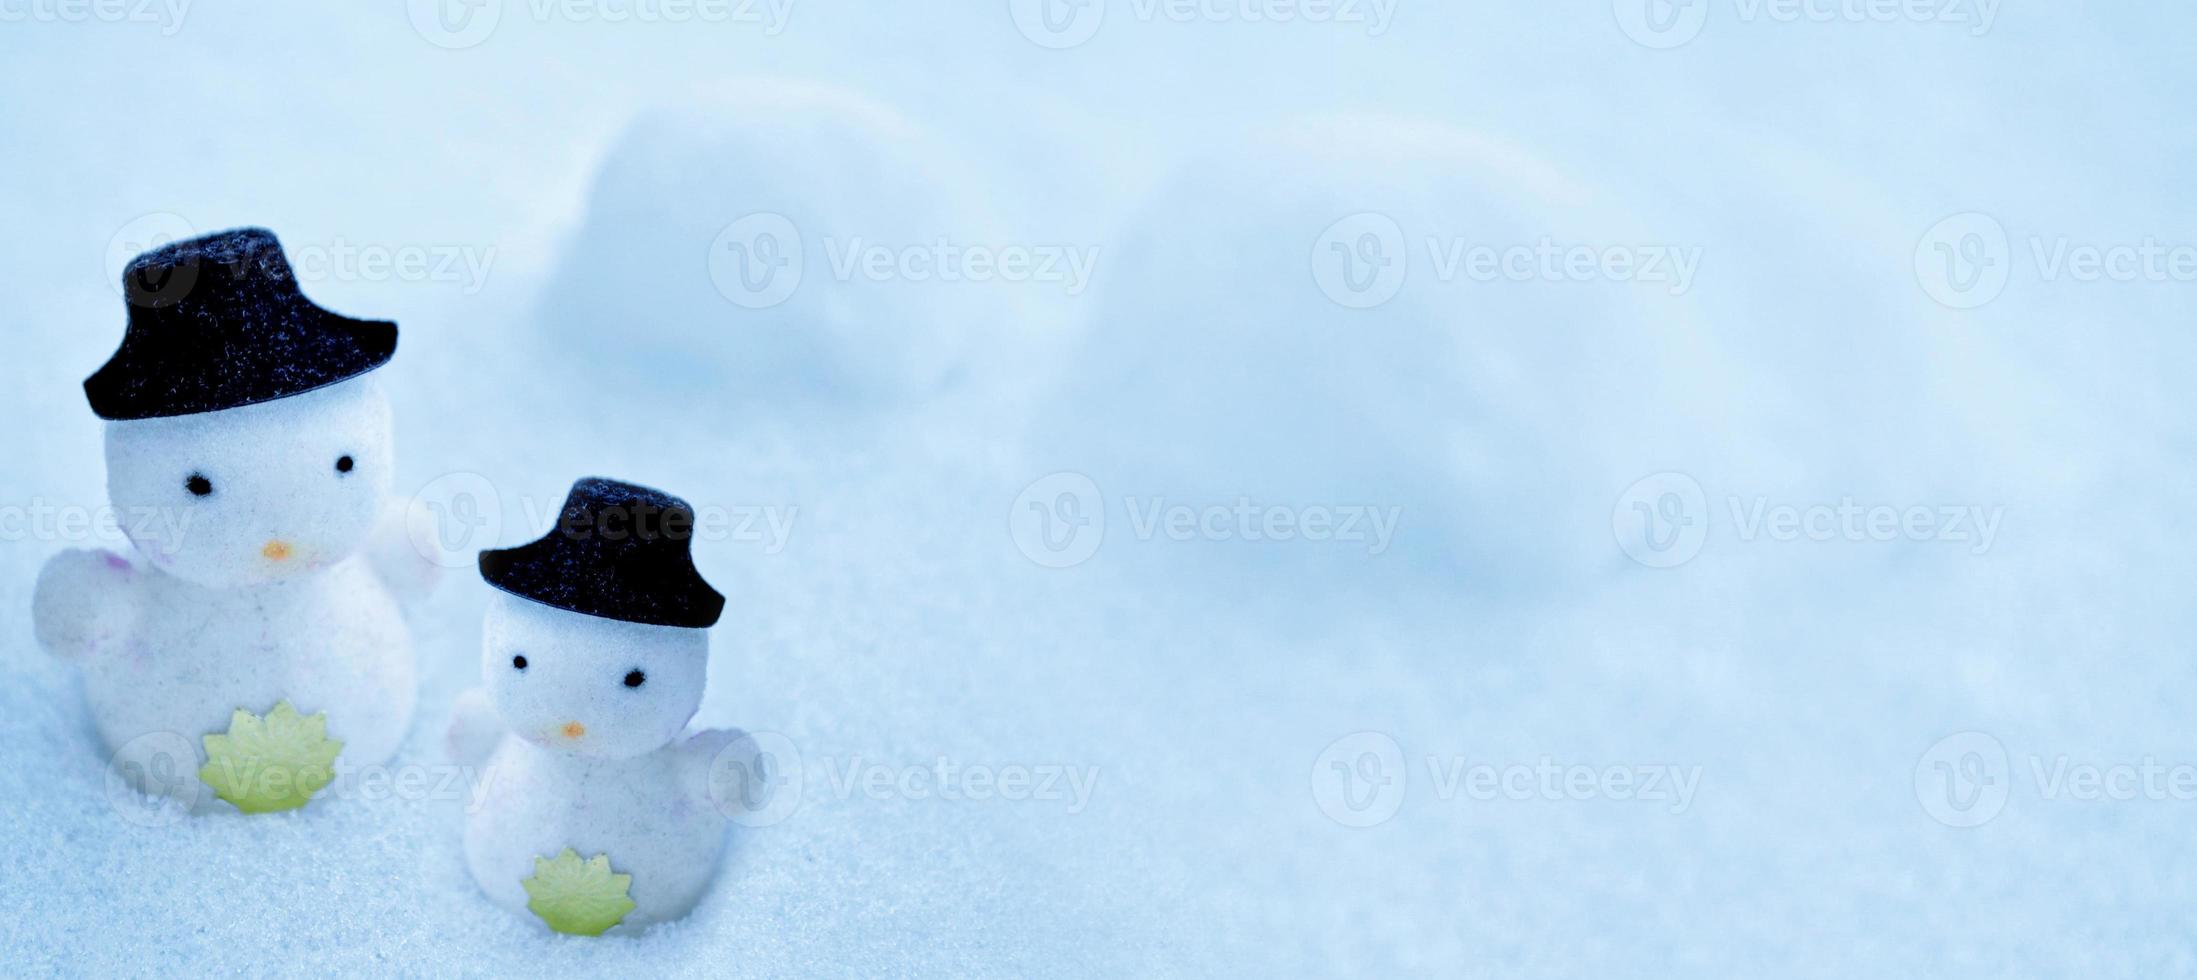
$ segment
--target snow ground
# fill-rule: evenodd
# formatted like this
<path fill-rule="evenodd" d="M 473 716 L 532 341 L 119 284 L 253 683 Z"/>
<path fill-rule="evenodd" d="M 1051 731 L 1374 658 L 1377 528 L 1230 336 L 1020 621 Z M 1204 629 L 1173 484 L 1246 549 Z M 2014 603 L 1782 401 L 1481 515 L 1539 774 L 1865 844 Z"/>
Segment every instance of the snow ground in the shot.
<path fill-rule="evenodd" d="M 76 386 L 120 336 L 110 252 L 145 229 L 268 224 L 298 253 L 356 247 L 472 258 L 484 276 L 325 271 L 306 288 L 333 309 L 399 319 L 400 485 L 431 498 L 486 485 L 499 505 L 476 547 L 530 538 L 573 477 L 596 472 L 657 484 L 734 515 L 792 516 L 792 534 L 704 542 L 702 568 L 731 597 L 700 722 L 780 734 L 802 762 L 796 810 L 736 836 L 718 888 L 689 920 L 629 941 L 554 938 L 487 905 L 462 870 L 457 800 L 354 796 L 285 816 L 141 826 L 111 800 L 71 670 L 32 647 L 26 609 L 39 563 L 82 535 L 9 529 L 0 568 L 0 958 L 10 973 L 311 972 L 789 975 L 2188 975 L 2197 971 L 2187 916 L 2197 860 L 2178 840 L 2197 804 L 2184 605 L 2189 370 L 2187 274 L 2106 281 L 2045 267 L 2056 248 L 2192 244 L 2183 8 L 2007 4 L 1982 37 L 1955 23 L 1786 22 L 1716 3 L 1699 38 L 1670 51 L 1633 44 L 1606 3 L 1398 6 L 1385 34 L 1343 24 L 1178 23 L 1117 2 L 1089 42 L 1056 52 L 1019 35 L 1007 3 L 931 13 L 796 4 L 782 33 L 747 24 L 588 23 L 513 0 L 479 46 L 437 47 L 395 2 L 339 13 L 192 4 L 171 37 L 156 23 L 0 23 L 0 258 L 11 271 L 0 379 L 0 515 L 100 504 L 99 431 Z M 1441 282 L 1422 252 L 1394 299 L 1361 312 L 1322 295 L 1316 244 L 1331 222 L 1376 211 L 1417 239 L 1699 248 L 1689 289 L 1637 282 Z M 839 280 L 826 252 L 847 239 L 1097 249 L 1090 286 Z M 1140 535 L 1147 504 L 1232 505 L 1241 496 L 1284 508 L 1399 507 L 1391 547 Z M 1742 529 L 1754 504 L 1834 507 L 1995 510 L 1993 540 L 1780 540 Z M 443 710 L 472 679 L 483 588 L 461 569 L 419 618 L 423 712 L 399 763 L 433 766 Z M 809 250 L 798 294 L 758 313 L 734 303 L 708 260 L 724 226 L 762 209 L 792 216 Z M 1915 261 L 1940 218 L 1987 212 L 2009 235 L 2004 293 L 1966 312 L 1934 302 Z M 1647 568 L 1612 541 L 1633 481 L 1674 470 L 1702 486 L 1706 543 L 1677 568 Z M 943 801 L 847 778 L 950 764 L 1097 774 L 1087 796 Z M 1063 470 L 1089 477 L 1106 511 L 1100 550 L 1066 569 L 1025 524 Z M 1469 771 L 1530 772 L 1543 762 L 1595 772 L 1586 790 L 1474 793 Z M 1600 781 L 1611 770 L 1699 775 L 1685 799 L 1631 799 Z"/>

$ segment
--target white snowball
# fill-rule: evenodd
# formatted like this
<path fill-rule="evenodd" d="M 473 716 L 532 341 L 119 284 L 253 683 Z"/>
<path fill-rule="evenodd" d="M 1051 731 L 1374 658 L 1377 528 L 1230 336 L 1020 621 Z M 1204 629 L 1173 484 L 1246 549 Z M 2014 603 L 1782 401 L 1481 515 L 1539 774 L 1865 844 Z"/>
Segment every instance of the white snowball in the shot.
<path fill-rule="evenodd" d="M 546 291 L 539 316 L 571 353 L 570 362 L 592 373 L 617 369 L 653 382 L 632 388 L 634 397 L 708 388 L 734 400 L 880 402 L 929 396 L 952 385 L 982 333 L 1008 319 L 1008 288 L 999 283 L 943 282 L 928 268 L 934 244 L 998 246 L 1001 235 L 984 216 L 965 167 L 892 111 L 853 95 L 819 87 L 779 83 L 750 85 L 725 101 L 692 103 L 642 117 L 610 151 L 595 181 L 584 220 Z M 894 262 L 888 275 L 874 277 L 860 258 L 880 246 L 891 256 L 916 255 L 918 282 Z"/>
<path fill-rule="evenodd" d="M 1654 245 L 1650 235 L 1612 239 L 1623 210 L 1503 141 L 1440 124 L 1397 121 L 1299 122 L 1194 162 L 1153 196 L 1114 252 L 1084 344 L 1065 367 L 1064 396 L 1030 435 L 1045 467 L 1088 473 L 1104 495 L 1109 549 L 1169 541 L 1164 530 L 1138 529 L 1136 511 L 1145 504 L 1233 505 L 1245 497 L 1256 507 L 1396 509 L 1397 529 L 1382 556 L 1409 556 L 1416 567 L 1445 566 L 1503 588 L 1561 565 L 1609 561 L 1610 502 L 1638 473 L 1639 447 L 1653 441 L 1663 338 L 1682 303 L 1668 284 L 1600 281 L 1476 270 L 1464 260 L 1483 251 L 1498 258 L 1519 248 Z M 1217 536 L 1199 527 L 1190 537 L 1264 561 L 1308 553 L 1370 555 L 1381 545 L 1360 524 L 1361 541 L 1243 542 L 1241 522 L 1230 516 Z"/>

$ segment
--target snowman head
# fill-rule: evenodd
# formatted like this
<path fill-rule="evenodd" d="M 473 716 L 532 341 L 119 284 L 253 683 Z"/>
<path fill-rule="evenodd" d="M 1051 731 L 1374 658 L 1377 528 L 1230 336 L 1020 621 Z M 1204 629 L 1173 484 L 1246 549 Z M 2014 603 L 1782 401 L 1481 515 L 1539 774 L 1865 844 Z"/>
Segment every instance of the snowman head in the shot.
<path fill-rule="evenodd" d="M 121 346 L 83 385 L 93 412 L 105 420 L 109 494 L 130 537 L 154 566 L 182 579 L 214 588 L 266 584 L 318 570 L 349 557 L 364 544 L 392 484 L 390 406 L 370 375 L 392 358 L 398 338 L 394 322 L 349 318 L 318 306 L 302 293 L 278 239 L 264 228 L 242 228 L 164 244 L 133 259 L 122 275 L 129 316 Z"/>
<path fill-rule="evenodd" d="M 132 542 L 158 570 L 210 588 L 268 584 L 323 569 L 358 552 L 370 533 L 392 488 L 392 422 L 389 401 L 369 374 L 301 394 L 246 406 L 185 415 L 108 421 L 105 440 L 109 495 Z"/>
<path fill-rule="evenodd" d="M 699 707 L 705 684 L 709 645 L 707 629 L 629 622 L 560 609 L 512 595 L 500 594 L 493 598 L 484 626 L 483 678 L 503 722 L 519 737 L 544 748 L 592 758 L 625 760 L 665 746 L 680 734 Z"/>
<path fill-rule="evenodd" d="M 699 707 L 708 659 L 708 628 L 718 620 L 725 600 L 697 572 L 690 551 L 695 514 L 687 502 L 658 490 L 614 480 L 589 478 L 574 483 L 555 525 L 543 538 L 514 548 L 484 551 L 478 560 L 484 581 L 502 592 L 491 607 L 484 628 L 484 679 L 502 718 L 517 735 L 539 746 L 595 758 L 626 759 L 664 746 L 677 736 Z"/>

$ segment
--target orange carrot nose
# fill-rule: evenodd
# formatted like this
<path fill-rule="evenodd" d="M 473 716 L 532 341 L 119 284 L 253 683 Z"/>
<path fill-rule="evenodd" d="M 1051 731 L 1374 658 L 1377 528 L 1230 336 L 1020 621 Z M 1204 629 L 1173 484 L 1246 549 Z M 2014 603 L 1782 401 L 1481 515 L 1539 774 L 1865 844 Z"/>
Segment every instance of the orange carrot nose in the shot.
<path fill-rule="evenodd" d="M 262 556 L 271 561 L 281 562 L 289 559 L 293 551 L 290 543 L 277 539 L 268 541 L 262 548 Z"/>
<path fill-rule="evenodd" d="M 576 720 L 565 724 L 561 730 L 563 735 L 569 739 L 576 739 L 582 737 L 585 733 L 585 727 Z"/>

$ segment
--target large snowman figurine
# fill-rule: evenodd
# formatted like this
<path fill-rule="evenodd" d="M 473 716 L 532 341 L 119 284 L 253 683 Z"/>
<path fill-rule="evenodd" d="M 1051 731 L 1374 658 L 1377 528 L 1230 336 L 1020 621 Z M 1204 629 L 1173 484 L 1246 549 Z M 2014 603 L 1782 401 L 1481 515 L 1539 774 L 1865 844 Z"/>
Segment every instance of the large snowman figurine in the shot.
<path fill-rule="evenodd" d="M 231 804 L 249 813 L 301 807 L 338 774 L 335 759 L 370 765 L 390 757 L 407 731 L 417 700 L 414 654 L 394 593 L 423 587 L 426 562 L 387 543 L 403 535 L 384 520 L 393 470 L 390 406 L 371 373 L 391 359 L 398 339 L 395 323 L 349 319 L 319 307 L 301 294 L 277 239 L 264 229 L 241 229 L 175 243 L 137 257 L 123 274 L 130 319 L 119 351 L 83 384 L 93 411 L 104 420 L 108 493 L 135 557 L 99 550 L 68 550 L 47 563 L 33 597 L 36 634 L 46 649 L 80 665 L 91 715 L 114 757 L 112 769 L 145 793 L 176 797 L 198 812 Z"/>
<path fill-rule="evenodd" d="M 720 860 L 730 810 L 716 805 L 709 772 L 748 741 L 730 729 L 683 734 L 703 698 L 711 628 L 725 601 L 696 571 L 689 552 L 695 517 L 686 503 L 656 490 L 614 481 L 586 478 L 572 487 L 555 528 L 537 542 L 480 555 L 481 576 L 498 590 L 484 621 L 483 690 L 468 692 L 455 707 L 449 735 L 452 755 L 468 762 L 487 756 L 484 790 L 468 818 L 464 842 L 471 873 L 491 900 L 518 913 L 532 913 L 557 932 L 597 935 L 615 926 L 623 933 L 685 915 L 705 892 Z"/>

